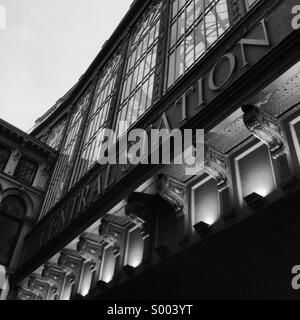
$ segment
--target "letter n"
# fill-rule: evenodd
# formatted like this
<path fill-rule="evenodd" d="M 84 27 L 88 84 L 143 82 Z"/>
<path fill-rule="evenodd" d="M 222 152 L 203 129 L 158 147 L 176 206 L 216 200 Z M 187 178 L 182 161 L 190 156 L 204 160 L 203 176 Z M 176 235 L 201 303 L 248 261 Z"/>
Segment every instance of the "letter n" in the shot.
<path fill-rule="evenodd" d="M 255 46 L 268 47 L 271 45 L 268 34 L 267 30 L 266 23 L 265 19 L 262 19 L 260 23 L 262 27 L 264 35 L 264 39 L 250 39 L 244 38 L 239 41 L 239 43 L 241 47 L 242 56 L 243 60 L 243 67 L 247 66 L 248 63 L 247 60 L 245 52 L 245 46 Z"/>

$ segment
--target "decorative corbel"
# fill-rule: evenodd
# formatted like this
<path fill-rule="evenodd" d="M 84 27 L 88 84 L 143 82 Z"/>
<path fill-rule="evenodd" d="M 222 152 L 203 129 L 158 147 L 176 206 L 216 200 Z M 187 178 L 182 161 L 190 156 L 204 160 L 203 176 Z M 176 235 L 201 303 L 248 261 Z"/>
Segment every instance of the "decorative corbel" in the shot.
<path fill-rule="evenodd" d="M 121 246 L 124 241 L 124 232 L 127 227 L 131 224 L 130 220 L 126 217 L 118 216 L 116 216 L 109 214 L 102 219 L 102 223 L 99 227 L 99 233 L 107 243 L 109 243 L 113 244 L 113 247 L 114 253 L 116 257 L 120 255 Z"/>
<path fill-rule="evenodd" d="M 43 298 L 42 294 L 39 290 L 35 289 L 32 289 L 21 287 L 17 290 L 17 294 L 16 296 L 17 300 L 28 300 L 26 301 L 33 300 L 43 300 Z"/>
<path fill-rule="evenodd" d="M 61 251 L 61 255 L 58 261 L 59 266 L 70 276 L 70 281 L 71 279 L 72 284 L 75 284 L 77 278 L 78 278 L 82 268 L 82 266 L 85 261 L 82 257 L 77 251 L 69 249 L 64 249 Z"/>
<path fill-rule="evenodd" d="M 139 226 L 141 230 L 142 235 L 145 240 L 149 235 L 149 230 L 154 222 L 154 217 L 155 213 L 153 205 L 157 199 L 156 196 L 151 195 L 143 193 L 135 192 L 129 196 L 127 200 L 127 204 L 125 208 L 125 213 L 126 215 L 132 223 Z"/>
<path fill-rule="evenodd" d="M 244 113 L 243 119 L 246 127 L 252 134 L 268 146 L 274 160 L 286 153 L 286 146 L 278 120 L 268 113 L 263 111 L 257 107 L 252 105 L 246 105 L 241 108 Z"/>
<path fill-rule="evenodd" d="M 39 291 L 43 297 L 43 300 L 48 300 L 50 299 L 57 294 L 58 287 L 56 286 L 56 282 L 50 279 L 46 279 L 41 276 L 37 274 L 33 274 L 29 276 L 28 287 L 28 288 L 33 290 L 35 289 Z"/>
<path fill-rule="evenodd" d="M 241 107 L 244 113 L 243 119 L 246 127 L 252 134 L 268 146 L 270 152 L 272 157 L 276 162 L 281 181 L 280 184 L 284 191 L 288 191 L 298 189 L 298 182 L 296 178 L 292 175 L 289 167 L 287 158 L 288 148 L 281 129 L 279 121 L 275 117 L 253 105 L 246 105 Z"/>
<path fill-rule="evenodd" d="M 169 176 L 162 174 L 160 176 L 159 174 L 158 192 L 159 196 L 169 203 L 173 206 L 177 216 L 179 217 L 183 215 L 184 214 L 185 200 L 186 188 L 185 184 Z"/>
<path fill-rule="evenodd" d="M 92 271 L 95 271 L 95 268 L 98 262 L 102 260 L 101 256 L 104 240 L 98 235 L 87 233 L 85 233 L 80 236 L 80 239 L 77 245 L 77 250 L 80 255 L 87 261 L 90 263 L 90 267 Z"/>
<path fill-rule="evenodd" d="M 49 281 L 52 281 L 57 288 L 58 293 L 57 291 L 58 296 L 60 296 L 62 289 L 63 291 L 64 282 L 66 278 L 68 275 L 69 274 L 65 272 L 65 270 L 56 264 L 52 263 L 46 263 L 42 272 L 42 274 L 43 278 Z"/>
<path fill-rule="evenodd" d="M 202 166 L 203 171 L 216 181 L 219 192 L 221 192 L 225 190 L 229 185 L 229 175 L 228 170 L 227 159 L 225 155 L 211 147 L 212 146 L 205 145 L 205 154 L 204 163 Z"/>

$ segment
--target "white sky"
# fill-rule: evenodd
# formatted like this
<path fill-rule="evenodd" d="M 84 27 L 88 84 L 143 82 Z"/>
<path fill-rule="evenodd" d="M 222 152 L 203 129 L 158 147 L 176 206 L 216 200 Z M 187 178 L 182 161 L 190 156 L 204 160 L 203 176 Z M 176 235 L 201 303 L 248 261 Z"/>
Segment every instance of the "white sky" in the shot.
<path fill-rule="evenodd" d="M 0 20 L 1 20 L 1 8 L 5 7 L 6 15 L 6 29 L 1 28 L 1 21 L 0 22 L 0 117 L 23 130 L 27 131 L 34 125 L 34 121 L 46 111 L 75 84 L 88 67 L 100 50 L 103 44 L 110 36 L 129 8 L 133 0 L 0 0 Z"/>

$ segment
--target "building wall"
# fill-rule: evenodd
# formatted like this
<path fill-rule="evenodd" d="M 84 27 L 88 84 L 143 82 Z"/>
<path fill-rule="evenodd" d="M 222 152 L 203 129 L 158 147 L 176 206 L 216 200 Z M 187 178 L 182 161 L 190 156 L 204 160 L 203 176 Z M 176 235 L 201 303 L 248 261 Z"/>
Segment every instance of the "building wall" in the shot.
<path fill-rule="evenodd" d="M 201 300 L 220 299 L 224 300 L 263 299 L 292 299 L 299 300 L 299 292 L 293 289 L 292 284 L 293 276 L 292 269 L 295 265 L 299 265 L 299 248 L 298 233 L 300 221 L 297 210 L 299 193 L 275 203 L 266 210 L 261 211 L 255 215 L 236 225 L 192 246 L 179 254 L 160 264 L 134 276 L 122 284 L 91 298 L 91 299 L 126 300 Z"/>
<path fill-rule="evenodd" d="M 1 263 L 5 269 L 6 279 L 6 290 L 3 290 L 2 295 L 7 295 L 9 285 L 8 278 L 16 269 L 20 260 L 21 253 L 23 248 L 25 235 L 29 233 L 37 218 L 37 214 L 43 198 L 43 194 L 49 174 L 50 167 L 55 157 L 55 151 L 42 144 L 28 135 L 2 120 L 0 122 L 0 130 L 1 134 L 0 141 L 1 162 L 0 173 L 0 204 L 1 228 Z M 7 237 L 5 240 L 4 235 Z"/>
<path fill-rule="evenodd" d="M 226 22 L 219 30 L 209 26 L 212 8 L 208 8 L 203 23 L 208 36 L 205 41 L 202 58 L 190 68 L 175 67 L 183 39 L 189 39 L 189 29 L 195 34 L 194 43 L 201 32 L 194 32 L 201 22 L 194 19 L 170 48 L 166 46 L 176 25 L 180 28 L 180 8 L 174 9 L 173 2 L 152 1 L 149 7 L 138 2 L 134 16 L 130 16 L 130 28 L 120 35 L 101 65 L 97 67 L 62 105 L 70 112 L 61 143 L 59 158 L 52 173 L 39 222 L 27 237 L 21 267 L 13 277 L 18 299 L 69 299 L 79 294 L 88 298 L 120 297 L 129 289 L 133 298 L 141 288 L 140 283 L 149 284 L 149 279 L 164 298 L 171 292 L 181 298 L 189 287 L 191 295 L 201 298 L 222 297 L 226 289 L 236 295 L 247 286 L 238 286 L 242 277 L 248 285 L 253 279 L 249 273 L 249 266 L 266 268 L 261 273 L 255 272 L 257 288 L 240 296 L 291 296 L 288 278 L 286 285 L 281 283 L 272 295 L 270 279 L 265 273 L 276 256 L 271 240 L 278 243 L 276 217 L 272 221 L 269 211 L 289 200 L 288 196 L 299 189 L 298 133 L 299 99 L 299 59 L 294 50 L 300 40 L 290 23 L 290 9 L 297 1 L 267 1 L 247 2 L 228 1 L 230 29 L 227 16 L 220 12 Z M 205 147 L 204 162 L 195 176 L 187 176 L 184 166 L 101 166 L 95 162 L 99 149 L 95 144 L 105 126 L 124 132 L 124 127 L 120 127 L 120 120 L 130 118 L 138 127 L 205 128 Z M 288 258 L 274 270 L 275 278 L 294 257 L 297 245 L 287 251 Z M 44 123 L 45 127 L 55 122 L 55 117 L 62 116 L 58 108 Z M 135 103 L 135 96 L 142 100 L 144 84 L 149 93 L 145 103 Z M 144 78 L 138 71 L 148 59 L 152 59 Z M 65 288 L 52 279 L 55 273 L 68 284 Z M 223 264 L 224 268 L 223 290 L 217 290 Z M 255 223 L 259 234 L 255 243 L 251 234 Z M 265 235 L 260 229 L 260 219 L 262 226 L 273 225 Z M 294 240 L 295 233 L 287 234 L 283 227 L 282 236 Z M 39 135 L 44 130 L 43 123 L 32 134 Z M 209 262 L 203 266 L 198 249 Z M 146 44 L 147 27 L 153 41 Z M 224 9 L 225 1 L 218 1 L 219 6 L 216 10 Z M 265 284 L 265 289 L 259 293 L 260 286 L 256 279 Z M 148 298 L 154 293 L 150 291 L 140 297 Z M 126 86 L 133 79 L 134 84 L 129 91 Z M 234 268 L 240 258 L 242 269 Z M 128 276 L 139 273 L 127 283 Z M 280 209 L 276 214 L 278 218 L 284 209 Z M 229 247 L 236 238 L 239 243 Z M 190 54 L 184 50 L 184 60 Z M 151 66 L 156 52 L 157 61 Z M 168 81 L 173 75 L 177 82 Z M 141 58 L 134 58 L 138 50 Z M 197 278 L 198 270 L 204 275 Z M 198 296 L 195 288 L 201 287 Z M 154 271 L 160 276 L 155 280 Z M 188 4 L 185 9 L 190 13 Z M 159 14 L 162 18 L 158 25 Z"/>

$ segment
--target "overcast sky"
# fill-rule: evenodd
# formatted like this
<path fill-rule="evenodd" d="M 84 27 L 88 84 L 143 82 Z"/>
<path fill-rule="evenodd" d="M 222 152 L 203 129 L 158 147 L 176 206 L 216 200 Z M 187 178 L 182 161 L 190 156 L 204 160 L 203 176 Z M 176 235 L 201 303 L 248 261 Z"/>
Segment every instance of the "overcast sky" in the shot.
<path fill-rule="evenodd" d="M 46 111 L 74 85 L 90 64 L 100 50 L 102 45 L 110 36 L 129 8 L 133 0 L 0 0 L 0 20 L 3 6 L 6 12 L 6 29 L 0 21 L 0 117 L 23 130 L 27 131 L 34 125 L 34 121 Z"/>

